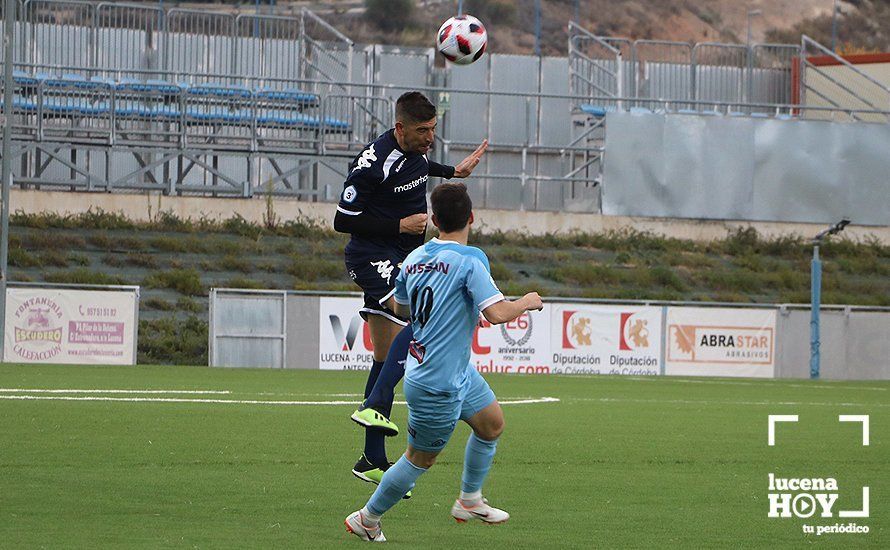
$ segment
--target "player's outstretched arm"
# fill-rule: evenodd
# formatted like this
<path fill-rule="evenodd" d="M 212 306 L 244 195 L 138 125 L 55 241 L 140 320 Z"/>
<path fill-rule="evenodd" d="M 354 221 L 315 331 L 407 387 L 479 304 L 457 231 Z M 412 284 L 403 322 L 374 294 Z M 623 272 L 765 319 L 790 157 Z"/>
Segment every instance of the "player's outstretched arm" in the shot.
<path fill-rule="evenodd" d="M 539 310 L 543 309 L 543 303 L 537 292 L 532 292 L 514 301 L 503 300 L 489 306 L 482 311 L 483 316 L 492 324 L 502 324 L 514 320 L 526 311 Z"/>
<path fill-rule="evenodd" d="M 471 175 L 472 172 L 480 161 L 488 145 L 488 141 L 486 138 L 477 148 L 476 150 L 455 166 L 454 177 L 459 178 L 465 178 Z"/>

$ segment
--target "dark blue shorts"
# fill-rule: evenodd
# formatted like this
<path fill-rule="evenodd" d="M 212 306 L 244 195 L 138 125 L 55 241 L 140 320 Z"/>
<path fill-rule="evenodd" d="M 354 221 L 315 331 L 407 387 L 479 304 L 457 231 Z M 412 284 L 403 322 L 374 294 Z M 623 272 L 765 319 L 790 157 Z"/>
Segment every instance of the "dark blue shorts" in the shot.
<path fill-rule="evenodd" d="M 399 252 L 378 252 L 365 255 L 353 254 L 346 255 L 346 265 L 349 275 L 364 293 L 364 305 L 360 311 L 360 315 L 367 321 L 369 315 L 380 315 L 402 326 L 407 326 L 407 321 L 382 304 L 389 300 L 395 290 L 395 281 L 404 258 Z"/>

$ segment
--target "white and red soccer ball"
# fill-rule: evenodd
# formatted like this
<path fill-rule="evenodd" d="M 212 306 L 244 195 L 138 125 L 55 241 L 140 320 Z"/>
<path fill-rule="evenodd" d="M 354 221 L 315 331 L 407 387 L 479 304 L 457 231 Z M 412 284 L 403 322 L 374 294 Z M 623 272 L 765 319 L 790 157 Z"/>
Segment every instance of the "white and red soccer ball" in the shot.
<path fill-rule="evenodd" d="M 440 28 L 437 35 L 437 49 L 449 62 L 462 65 L 473 63 L 483 55 L 487 44 L 487 33 L 481 22 L 476 18 L 470 15 L 460 15 L 448 19 Z"/>

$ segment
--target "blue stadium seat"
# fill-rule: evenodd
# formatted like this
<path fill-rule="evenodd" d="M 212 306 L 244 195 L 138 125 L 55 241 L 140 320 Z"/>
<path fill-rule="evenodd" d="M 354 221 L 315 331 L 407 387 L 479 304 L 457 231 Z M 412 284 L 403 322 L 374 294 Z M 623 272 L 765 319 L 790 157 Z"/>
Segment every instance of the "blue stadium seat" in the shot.
<path fill-rule="evenodd" d="M 615 112 L 615 106 L 598 106 L 587 104 L 581 104 L 579 107 L 581 111 L 589 115 L 597 117 L 605 117 L 608 112 Z"/>
<path fill-rule="evenodd" d="M 267 88 L 260 88 L 255 91 L 256 98 L 260 99 L 276 101 L 283 101 L 297 103 L 309 106 L 316 106 L 319 102 L 319 96 L 295 88 L 289 89 L 279 90 Z"/>
<path fill-rule="evenodd" d="M 37 102 L 21 98 L 14 98 L 13 103 L 13 109 L 16 111 L 21 111 L 32 112 L 37 111 Z M 0 103 L 0 111 L 2 111 L 2 103 Z"/>
<path fill-rule="evenodd" d="M 187 94 L 194 95 L 223 98 L 251 98 L 252 92 L 245 88 L 220 84 L 205 83 L 193 86 L 187 87 Z"/>
<path fill-rule="evenodd" d="M 13 81 L 17 84 L 28 86 L 33 86 L 38 84 L 38 79 L 28 73 L 24 71 L 18 70 L 13 70 Z"/>
<path fill-rule="evenodd" d="M 42 104 L 43 111 L 46 113 L 68 115 L 95 116 L 108 113 L 109 109 L 107 104 L 103 102 L 92 103 L 86 100 L 78 98 L 54 97 L 44 97 Z"/>
<path fill-rule="evenodd" d="M 314 117 L 290 110 L 265 110 L 257 115 L 257 124 L 265 126 L 281 126 L 294 127 L 296 126 L 316 129 L 320 127 L 320 123 L 318 118 Z"/>
<path fill-rule="evenodd" d="M 59 77 L 48 77 L 44 81 L 45 86 L 55 88 L 66 88 L 89 89 L 96 89 L 105 88 L 109 87 L 106 83 L 95 81 L 87 78 L 82 75 L 69 73 L 64 74 Z"/>
<path fill-rule="evenodd" d="M 186 110 L 186 116 L 187 122 L 213 123 L 234 124 L 242 124 L 250 122 L 251 118 L 248 113 L 240 111 L 233 111 L 223 107 L 205 106 L 197 108 L 193 107 Z"/>
<path fill-rule="evenodd" d="M 181 93 L 181 88 L 177 85 L 167 81 L 163 80 L 150 79 L 145 81 L 131 78 L 121 78 L 115 87 L 118 91 L 150 92 L 173 95 Z"/>
<path fill-rule="evenodd" d="M 266 126 L 289 127 L 300 127 L 312 129 L 321 129 L 322 123 L 318 117 L 312 116 L 289 110 L 266 110 L 257 116 L 257 121 L 258 125 Z M 339 131 L 348 131 L 349 127 L 349 123 L 330 117 L 324 118 L 324 128 Z"/>

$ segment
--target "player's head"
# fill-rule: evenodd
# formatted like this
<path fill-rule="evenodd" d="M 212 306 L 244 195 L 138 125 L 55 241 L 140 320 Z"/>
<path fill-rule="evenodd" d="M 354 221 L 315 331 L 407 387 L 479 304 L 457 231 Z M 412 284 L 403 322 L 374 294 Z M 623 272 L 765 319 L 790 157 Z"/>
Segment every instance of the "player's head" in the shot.
<path fill-rule="evenodd" d="M 428 152 L 433 143 L 437 120 L 435 107 L 421 92 L 414 91 L 403 94 L 399 97 L 396 104 L 396 118 L 395 133 L 400 146 L 407 152 L 411 152 L 424 154 Z"/>
<path fill-rule="evenodd" d="M 444 183 L 435 187 L 431 195 L 431 205 L 433 214 L 432 221 L 441 233 L 454 233 L 462 230 L 473 223 L 472 202 L 466 187 L 463 183 Z"/>

